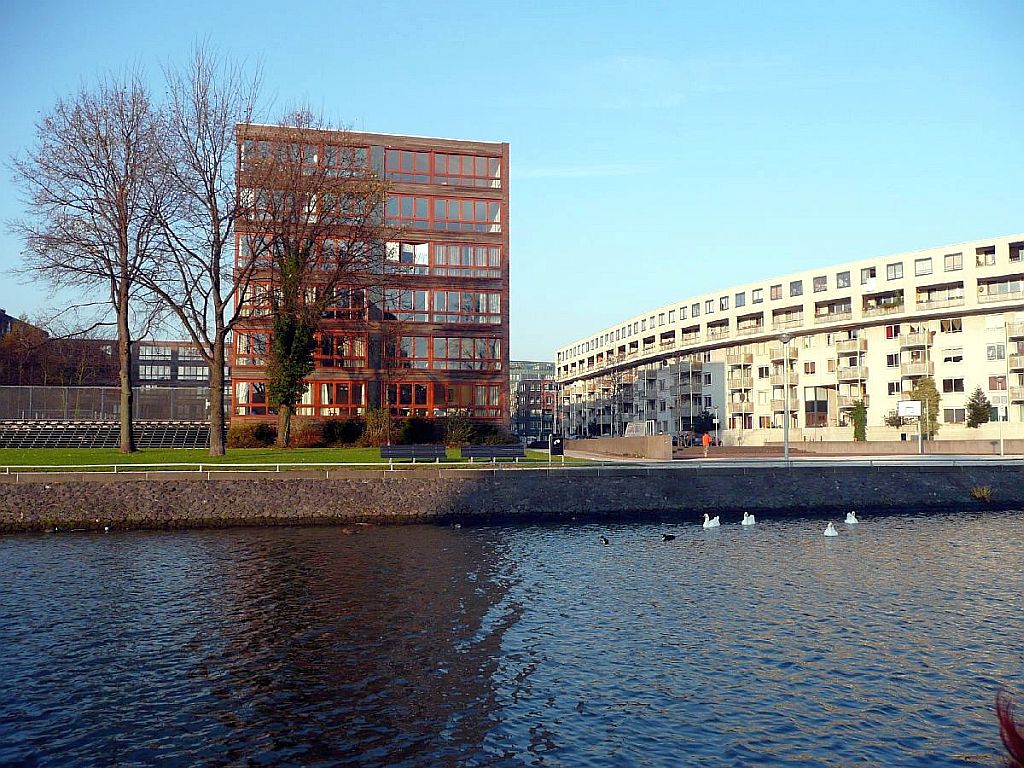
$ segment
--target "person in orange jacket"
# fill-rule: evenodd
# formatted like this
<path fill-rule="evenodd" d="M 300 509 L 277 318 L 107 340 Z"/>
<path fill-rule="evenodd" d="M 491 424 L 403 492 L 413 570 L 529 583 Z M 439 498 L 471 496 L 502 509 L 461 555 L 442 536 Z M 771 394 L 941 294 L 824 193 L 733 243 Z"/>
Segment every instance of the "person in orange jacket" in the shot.
<path fill-rule="evenodd" d="M 705 432 L 702 438 L 702 441 L 704 456 L 706 458 L 708 454 L 709 447 L 711 443 L 711 438 L 709 433 Z"/>

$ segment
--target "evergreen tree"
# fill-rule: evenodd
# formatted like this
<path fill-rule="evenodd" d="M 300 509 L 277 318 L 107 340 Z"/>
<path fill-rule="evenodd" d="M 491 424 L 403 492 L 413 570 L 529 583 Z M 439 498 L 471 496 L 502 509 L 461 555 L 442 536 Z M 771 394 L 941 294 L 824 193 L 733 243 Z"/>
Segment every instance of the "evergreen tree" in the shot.
<path fill-rule="evenodd" d="M 980 424 L 990 422 L 991 403 L 979 385 L 970 396 L 966 402 L 966 423 L 969 428 L 977 428 Z"/>
<path fill-rule="evenodd" d="M 921 402 L 923 426 L 923 431 L 926 437 L 931 438 L 937 434 L 940 425 L 938 420 L 940 403 L 940 399 L 933 378 L 925 375 L 916 381 L 909 395 L 909 400 L 916 400 Z"/>
<path fill-rule="evenodd" d="M 854 407 L 851 413 L 851 420 L 853 424 L 854 432 L 854 440 L 860 442 L 866 441 L 867 408 L 863 399 L 859 399 L 854 402 Z"/>

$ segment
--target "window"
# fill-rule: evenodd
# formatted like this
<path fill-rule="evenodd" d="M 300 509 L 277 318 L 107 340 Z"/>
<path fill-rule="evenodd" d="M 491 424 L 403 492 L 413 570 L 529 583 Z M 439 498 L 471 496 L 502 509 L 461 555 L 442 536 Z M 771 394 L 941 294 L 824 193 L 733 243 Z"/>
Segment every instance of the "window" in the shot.
<path fill-rule="evenodd" d="M 665 313 L 661 312 L 663 313 L 659 313 L 658 318 L 658 325 L 661 326 L 665 324 Z"/>
<path fill-rule="evenodd" d="M 675 322 L 675 317 L 676 313 L 675 310 L 670 310 L 668 314 L 668 320 L 669 324 L 671 324 Z"/>
<path fill-rule="evenodd" d="M 850 287 L 851 283 L 850 271 L 837 272 L 836 279 L 836 284 L 837 288 L 843 288 Z"/>
<path fill-rule="evenodd" d="M 1024 256 L 1024 242 L 1009 243 L 1009 262 L 1020 262 Z"/>
<path fill-rule="evenodd" d="M 385 177 L 390 180 L 423 183 L 430 183 L 430 153 L 423 151 L 418 152 L 393 149 L 387 149 L 385 153 Z"/>
<path fill-rule="evenodd" d="M 694 303 L 691 308 L 691 314 L 693 318 L 700 316 L 700 303 Z"/>
<path fill-rule="evenodd" d="M 204 365 L 201 366 L 191 365 L 179 366 L 177 370 L 177 379 L 180 381 L 202 381 L 206 379 L 208 375 L 208 368 Z"/>
<path fill-rule="evenodd" d="M 815 374 L 815 362 L 804 362 L 804 374 Z"/>
<path fill-rule="evenodd" d="M 435 243 L 432 247 L 433 261 L 431 267 L 431 274 L 442 276 L 497 278 L 501 276 L 501 248 L 496 246 L 466 245 Z"/>
<path fill-rule="evenodd" d="M 903 265 L 901 261 L 896 263 L 888 264 L 886 269 L 887 275 L 887 280 L 892 280 L 901 279 L 903 276 Z"/>
<path fill-rule="evenodd" d="M 364 384 L 357 382 L 329 382 L 319 384 L 319 416 L 352 416 L 363 413 L 364 397 Z"/>
<path fill-rule="evenodd" d="M 921 276 L 932 274 L 932 259 L 929 257 L 925 258 L 920 258 L 915 260 L 915 276 Z"/>
<path fill-rule="evenodd" d="M 236 347 L 235 366 L 265 366 L 265 360 L 269 347 L 269 335 L 262 333 L 237 332 L 235 338 Z"/>
<path fill-rule="evenodd" d="M 491 338 L 433 337 L 432 342 L 431 368 L 442 370 L 500 370 L 500 339 Z"/>
<path fill-rule="evenodd" d="M 434 290 L 433 295 L 433 313 L 431 322 L 440 323 L 501 324 L 501 293 L 470 291 L 452 291 Z M 402 293 L 425 293 L 420 291 Z M 398 316 L 399 320 L 408 319 Z"/>
<path fill-rule="evenodd" d="M 894 395 L 899 394 L 901 390 L 899 380 L 894 382 L 888 382 L 887 389 L 888 395 Z"/>
<path fill-rule="evenodd" d="M 171 356 L 171 349 L 168 347 L 145 344 L 139 346 L 138 355 L 139 359 L 169 359 Z"/>
<path fill-rule="evenodd" d="M 720 311 L 727 311 L 729 308 L 729 296 L 721 296 L 719 302 L 719 307 Z"/>
<path fill-rule="evenodd" d="M 139 380 L 169 380 L 171 370 L 169 365 L 150 365 L 147 364 L 139 366 Z"/>
<path fill-rule="evenodd" d="M 992 361 L 1005 359 L 1005 345 L 1000 343 L 1001 344 L 988 344 L 986 349 L 987 353 L 987 360 Z"/>
<path fill-rule="evenodd" d="M 501 188 L 500 167 L 500 158 L 494 157 L 458 155 L 434 153 L 434 175 L 432 180 L 435 184 Z"/>
<path fill-rule="evenodd" d="M 746 305 L 746 299 L 745 292 L 740 292 L 735 294 L 734 301 L 734 305 L 737 309 Z"/>
<path fill-rule="evenodd" d="M 752 303 L 763 303 L 763 289 L 753 289 L 752 292 Z"/>
<path fill-rule="evenodd" d="M 268 414 L 267 403 L 267 382 L 253 382 L 239 381 L 234 384 L 235 415 L 264 415 Z"/>
<path fill-rule="evenodd" d="M 801 296 L 803 292 L 801 279 L 796 281 L 790 281 L 790 297 L 794 297 Z"/>
<path fill-rule="evenodd" d="M 770 374 L 770 370 L 769 366 L 760 366 L 758 369 L 758 378 L 763 379 L 769 378 Z"/>
<path fill-rule="evenodd" d="M 867 285 L 876 278 L 876 267 L 861 268 L 861 285 Z"/>
<path fill-rule="evenodd" d="M 890 353 L 886 355 L 886 366 L 890 368 L 898 368 L 900 364 L 900 357 L 899 353 Z"/>
<path fill-rule="evenodd" d="M 980 247 L 976 249 L 976 266 L 981 267 L 995 265 L 995 246 L 987 246 L 985 247 Z"/>
<path fill-rule="evenodd" d="M 770 287 L 770 298 L 773 300 L 777 300 L 782 298 L 782 284 L 778 284 Z"/>
<path fill-rule="evenodd" d="M 960 392 L 964 392 L 964 378 L 947 378 L 942 380 L 942 391 L 945 393 Z"/>
<path fill-rule="evenodd" d="M 946 424 L 956 424 L 965 423 L 966 419 L 966 408 L 948 408 L 943 410 L 944 417 L 943 419 Z"/>
<path fill-rule="evenodd" d="M 705 305 L 704 309 L 706 314 L 711 314 L 714 310 L 714 302 L 711 298 L 705 301 Z"/>
<path fill-rule="evenodd" d="M 686 320 L 688 316 L 688 308 L 682 305 L 679 309 L 679 320 Z"/>
<path fill-rule="evenodd" d="M 366 363 L 366 337 L 362 335 L 355 335 L 335 334 L 324 332 L 318 336 L 314 350 L 314 360 L 319 367 L 330 368 L 365 367 Z"/>
<path fill-rule="evenodd" d="M 1006 390 L 1007 386 L 1006 377 L 1005 375 L 1001 375 L 997 376 L 988 376 L 988 390 Z"/>
<path fill-rule="evenodd" d="M 813 292 L 823 292 L 827 290 L 827 276 L 818 276 L 813 278 Z"/>
<path fill-rule="evenodd" d="M 900 331 L 900 326 L 901 325 L 897 324 L 885 326 L 885 331 L 886 339 L 893 339 L 898 338 Z"/>
<path fill-rule="evenodd" d="M 962 270 L 962 253 L 956 253 L 954 254 L 948 254 L 944 256 L 944 271 L 957 271 Z"/>
<path fill-rule="evenodd" d="M 943 351 L 943 363 L 961 363 L 963 360 L 962 348 L 950 348 Z"/>
<path fill-rule="evenodd" d="M 388 242 L 386 246 L 386 257 L 385 270 L 389 272 L 399 272 L 409 274 L 428 275 L 429 263 L 428 245 L 424 243 L 406 243 Z"/>
<path fill-rule="evenodd" d="M 962 322 L 962 318 L 952 318 L 950 319 L 946 319 L 940 320 L 940 332 L 947 333 L 959 333 L 963 331 Z"/>
<path fill-rule="evenodd" d="M 706 371 L 703 375 L 703 384 L 706 386 L 710 386 L 713 382 L 713 378 L 712 373 Z"/>
<path fill-rule="evenodd" d="M 388 288 L 384 292 L 385 311 L 391 313 L 395 320 L 405 322 L 426 322 L 430 321 L 429 312 L 429 301 L 428 292 L 423 290 L 415 290 Z M 443 297 L 445 292 L 437 292 Z M 434 322 L 448 322 L 446 320 Z M 456 319 L 451 322 L 458 322 Z"/>

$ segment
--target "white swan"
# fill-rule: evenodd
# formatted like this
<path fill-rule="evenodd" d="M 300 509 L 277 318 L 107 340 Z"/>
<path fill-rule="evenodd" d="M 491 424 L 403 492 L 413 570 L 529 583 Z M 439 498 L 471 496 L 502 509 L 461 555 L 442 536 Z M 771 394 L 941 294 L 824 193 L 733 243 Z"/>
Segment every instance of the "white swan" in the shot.
<path fill-rule="evenodd" d="M 857 519 L 855 511 L 851 511 L 846 514 L 845 523 L 849 525 L 858 524 L 860 521 Z"/>
<path fill-rule="evenodd" d="M 833 524 L 834 523 L 829 522 L 824 532 L 824 536 L 828 536 L 830 537 L 839 535 Z"/>
<path fill-rule="evenodd" d="M 711 528 L 720 526 L 720 517 L 716 516 L 713 518 L 709 518 L 709 514 L 705 513 L 704 514 L 703 528 Z"/>
<path fill-rule="evenodd" d="M 755 516 L 750 514 L 746 510 L 743 514 L 743 517 L 741 521 L 741 525 L 748 526 L 756 524 Z"/>

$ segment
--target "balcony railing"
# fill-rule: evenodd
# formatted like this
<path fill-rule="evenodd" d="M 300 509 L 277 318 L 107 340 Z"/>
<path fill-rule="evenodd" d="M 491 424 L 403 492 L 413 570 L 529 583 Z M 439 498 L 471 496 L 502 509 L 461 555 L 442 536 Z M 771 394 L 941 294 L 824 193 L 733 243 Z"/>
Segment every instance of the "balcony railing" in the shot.
<path fill-rule="evenodd" d="M 772 398 L 771 403 L 773 412 L 785 411 L 785 400 L 780 398 L 776 399 Z M 799 410 L 799 400 L 792 396 L 789 400 L 789 410 L 794 411 Z"/>
<path fill-rule="evenodd" d="M 759 325 L 745 326 L 738 326 L 736 332 L 736 336 L 746 336 L 764 332 L 764 324 Z"/>
<path fill-rule="evenodd" d="M 902 377 L 908 377 L 931 376 L 934 374 L 934 365 L 932 361 L 922 361 L 920 362 L 902 363 L 900 367 Z"/>
<path fill-rule="evenodd" d="M 727 387 L 734 390 L 741 389 L 751 389 L 753 386 L 753 377 L 727 377 Z"/>
<path fill-rule="evenodd" d="M 1008 323 L 1006 327 L 1007 336 L 1011 339 L 1017 339 L 1024 338 L 1024 322 L 1016 322 L 1012 323 Z"/>
<path fill-rule="evenodd" d="M 869 405 L 869 395 L 857 396 L 846 396 L 840 395 L 838 398 L 838 406 L 842 409 L 851 408 L 855 407 L 857 400 L 864 400 L 865 406 Z"/>
<path fill-rule="evenodd" d="M 1024 298 L 1024 292 L 1019 291 L 1009 291 L 1001 293 L 979 293 L 978 298 L 978 303 L 983 304 L 1002 301 L 1017 300 Z"/>
<path fill-rule="evenodd" d="M 863 380 L 867 379 L 869 369 L 865 366 L 853 366 L 851 367 L 839 368 L 837 372 L 838 379 L 841 381 L 850 381 Z"/>
<path fill-rule="evenodd" d="M 801 314 L 800 316 L 779 318 L 773 319 L 773 329 L 778 330 L 800 327 L 803 323 L 803 317 Z"/>
<path fill-rule="evenodd" d="M 728 402 L 728 410 L 730 414 L 746 414 L 753 413 L 754 409 L 754 404 L 751 402 Z"/>
<path fill-rule="evenodd" d="M 1007 362 L 1010 370 L 1024 370 L 1024 354 L 1010 354 Z"/>
<path fill-rule="evenodd" d="M 726 328 L 708 328 L 707 333 L 707 340 L 715 340 L 728 338 L 730 334 L 729 328 L 725 327 Z"/>
<path fill-rule="evenodd" d="M 726 363 L 733 366 L 740 365 L 752 365 L 753 361 L 753 354 L 749 353 L 731 353 L 726 355 Z"/>
<path fill-rule="evenodd" d="M 872 317 L 896 314 L 903 311 L 904 306 L 903 302 L 898 304 L 883 304 L 871 306 L 865 306 L 862 313 L 866 317 Z"/>
<path fill-rule="evenodd" d="M 917 298 L 916 305 L 918 309 L 942 309 L 964 306 L 964 297 L 953 297 L 955 298 L 937 299 L 925 299 Z"/>
<path fill-rule="evenodd" d="M 1009 398 L 1010 402 L 1024 402 L 1024 387 L 1016 387 L 1009 387 Z"/>
<path fill-rule="evenodd" d="M 770 348 L 770 359 L 774 362 L 783 361 L 785 355 L 784 346 L 775 346 Z M 798 350 L 793 346 L 789 346 L 788 357 L 791 360 L 796 360 L 798 356 Z"/>
<path fill-rule="evenodd" d="M 770 384 L 773 386 L 785 386 L 788 378 L 788 384 L 792 386 L 798 384 L 798 373 L 795 371 L 790 371 L 788 377 L 782 373 L 772 374 L 770 377 Z"/>
<path fill-rule="evenodd" d="M 850 311 L 836 312 L 832 312 L 821 314 L 816 314 L 814 318 L 814 324 L 823 324 L 835 322 L 847 321 L 852 319 L 852 310 Z"/>
<path fill-rule="evenodd" d="M 848 339 L 836 342 L 837 354 L 845 354 L 863 352 L 867 352 L 867 339 Z"/>
<path fill-rule="evenodd" d="M 913 333 L 901 334 L 899 336 L 900 346 L 906 348 L 921 347 L 925 347 L 929 345 L 931 341 L 931 334 L 927 332 L 911 332 Z"/>

